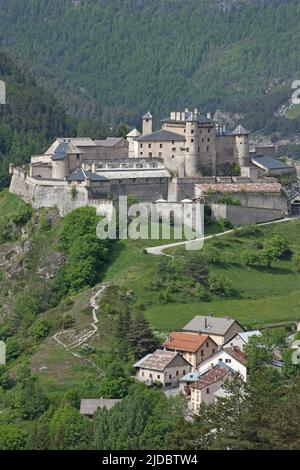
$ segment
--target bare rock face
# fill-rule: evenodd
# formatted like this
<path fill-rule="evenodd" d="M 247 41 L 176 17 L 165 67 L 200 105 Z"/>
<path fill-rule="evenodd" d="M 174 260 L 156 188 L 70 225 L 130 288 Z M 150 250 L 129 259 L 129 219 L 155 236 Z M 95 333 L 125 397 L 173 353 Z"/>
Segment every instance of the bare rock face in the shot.
<path fill-rule="evenodd" d="M 44 263 L 42 263 L 38 266 L 37 271 L 40 277 L 45 280 L 49 280 L 55 278 L 56 275 L 61 266 L 65 263 L 66 259 L 66 257 L 62 254 L 58 252 L 51 252 L 47 254 L 47 258 L 45 258 Z"/>

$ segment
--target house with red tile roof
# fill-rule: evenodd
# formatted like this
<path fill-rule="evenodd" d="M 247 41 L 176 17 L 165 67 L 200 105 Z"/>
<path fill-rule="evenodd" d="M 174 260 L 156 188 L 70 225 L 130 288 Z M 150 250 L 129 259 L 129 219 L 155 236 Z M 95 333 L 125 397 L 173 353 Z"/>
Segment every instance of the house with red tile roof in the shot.
<path fill-rule="evenodd" d="M 224 364 L 214 366 L 199 376 L 198 381 L 191 384 L 190 387 L 190 401 L 189 406 L 192 412 L 197 412 L 201 404 L 210 404 L 214 403 L 215 399 L 215 393 L 220 390 L 226 381 L 230 379 L 234 372 L 228 367 Z"/>
<path fill-rule="evenodd" d="M 167 338 L 163 345 L 163 349 L 170 351 L 175 351 L 182 355 L 182 357 L 188 361 L 192 365 L 193 371 L 206 359 L 212 355 L 217 351 L 218 347 L 217 343 L 211 338 L 207 335 L 196 334 L 183 332 L 172 332 Z"/>

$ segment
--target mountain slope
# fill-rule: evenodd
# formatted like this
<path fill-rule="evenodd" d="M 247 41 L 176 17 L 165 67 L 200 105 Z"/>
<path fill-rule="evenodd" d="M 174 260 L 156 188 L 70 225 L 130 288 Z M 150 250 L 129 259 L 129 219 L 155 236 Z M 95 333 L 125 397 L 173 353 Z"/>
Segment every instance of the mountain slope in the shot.
<path fill-rule="evenodd" d="M 149 108 L 160 118 L 172 108 L 199 105 L 204 110 L 219 108 L 233 112 L 247 112 L 246 121 L 253 130 L 264 128 L 270 132 L 278 129 L 292 133 L 296 128 L 295 122 L 273 117 L 275 112 L 291 95 L 291 82 L 300 76 L 300 49 L 299 32 L 300 6 L 297 0 L 246 0 L 242 1 L 226 0 L 188 0 L 184 2 L 177 0 L 124 0 L 53 0 L 27 1 L 25 7 L 17 0 L 1 0 L 0 5 L 0 37 L 4 46 L 30 64 L 40 77 L 55 90 L 67 92 L 68 107 L 88 114 L 94 112 L 107 120 L 125 119 L 129 122 L 137 122 L 137 117 Z M 14 34 L 9 34 L 13 26 Z"/>
<path fill-rule="evenodd" d="M 5 81 L 7 90 L 7 105 L 0 105 L 0 188 L 6 185 L 8 181 L 8 177 L 7 168 L 10 161 L 17 163 L 23 163 L 29 159 L 31 154 L 40 152 L 56 136 L 72 134 L 74 131 L 74 126 L 62 107 L 51 94 L 47 92 L 37 85 L 32 76 L 27 72 L 22 71 L 8 56 L 0 51 L 0 79 Z"/>

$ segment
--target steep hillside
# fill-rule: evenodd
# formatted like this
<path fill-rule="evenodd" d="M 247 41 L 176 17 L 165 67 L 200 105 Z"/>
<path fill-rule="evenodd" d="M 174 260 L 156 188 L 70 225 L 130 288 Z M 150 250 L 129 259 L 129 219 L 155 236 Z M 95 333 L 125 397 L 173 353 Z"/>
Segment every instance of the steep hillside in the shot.
<path fill-rule="evenodd" d="M 7 95 L 7 105 L 0 105 L 0 188 L 8 184 L 8 175 L 7 171 L 9 162 L 23 163 L 29 160 L 31 154 L 40 153 L 43 148 L 45 148 L 50 141 L 57 136 L 73 134 L 75 127 L 61 106 L 49 92 L 47 92 L 37 85 L 33 78 L 28 72 L 24 72 L 5 54 L 0 51 L 0 79 L 6 83 Z"/>
<path fill-rule="evenodd" d="M 290 120 L 274 116 L 276 112 L 291 96 L 291 83 L 300 77 L 300 50 L 299 32 L 300 6 L 298 0 L 210 0 L 188 0 L 184 2 L 180 0 L 124 0 L 50 0 L 26 1 L 25 5 L 16 0 L 0 0 L 0 38 L 3 45 L 32 67 L 39 77 L 61 96 L 73 111 L 87 115 L 95 114 L 113 123 L 119 120 L 136 123 L 139 115 L 150 108 L 157 118 L 164 116 L 170 109 L 196 105 L 205 110 L 214 110 L 218 108 L 235 113 L 246 113 L 245 122 L 253 131 L 257 129 L 273 132 L 280 129 L 284 134 L 296 132 L 299 119 Z"/>

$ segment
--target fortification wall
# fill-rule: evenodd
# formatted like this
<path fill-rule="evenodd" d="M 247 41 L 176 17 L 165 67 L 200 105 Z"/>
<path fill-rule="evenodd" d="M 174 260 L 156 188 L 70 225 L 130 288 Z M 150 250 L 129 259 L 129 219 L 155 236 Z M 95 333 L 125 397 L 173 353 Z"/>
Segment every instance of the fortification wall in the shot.
<path fill-rule="evenodd" d="M 12 179 L 10 187 L 10 192 L 15 193 L 28 203 L 35 209 L 53 207 L 57 207 L 61 216 L 65 216 L 69 212 L 77 208 L 85 206 L 91 206 L 96 208 L 100 214 L 106 215 L 110 215 L 112 210 L 112 201 L 108 200 L 90 199 L 88 197 L 88 192 L 84 186 L 75 186 L 76 190 L 76 194 L 72 193 L 72 187 L 63 181 L 57 181 L 53 182 L 49 181 L 37 181 L 25 174 L 15 169 L 13 173 Z"/>
<path fill-rule="evenodd" d="M 211 213 L 213 221 L 217 221 L 222 218 L 227 219 L 234 225 L 238 226 L 242 225 L 246 225 L 270 221 L 279 219 L 283 217 L 284 213 L 280 210 L 274 209 L 270 209 L 254 207 L 248 207 L 227 205 L 221 204 L 211 204 Z"/>

